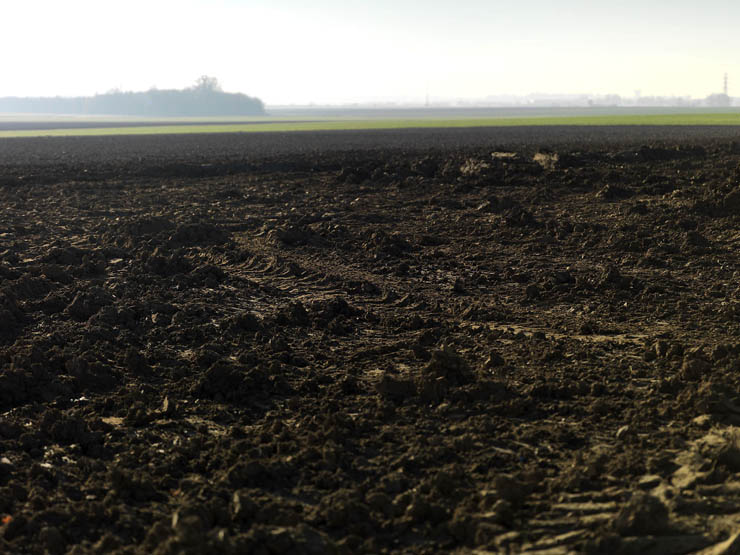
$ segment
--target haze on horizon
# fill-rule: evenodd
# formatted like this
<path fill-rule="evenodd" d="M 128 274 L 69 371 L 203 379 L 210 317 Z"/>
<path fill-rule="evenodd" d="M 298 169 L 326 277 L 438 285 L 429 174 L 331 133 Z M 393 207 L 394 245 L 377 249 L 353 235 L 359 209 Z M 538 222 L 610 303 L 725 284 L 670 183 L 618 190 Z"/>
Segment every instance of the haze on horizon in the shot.
<path fill-rule="evenodd" d="M 639 89 L 643 96 L 689 96 L 700 98 L 721 91 L 723 73 L 730 74 L 730 94 L 740 91 L 740 37 L 733 25 L 740 20 L 740 3 L 720 0 L 672 0 L 601 2 L 590 0 L 534 0 L 524 3 L 512 1 L 460 0 L 454 3 L 441 0 L 315 0 L 309 4 L 300 0 L 135 0 L 102 2 L 91 0 L 5 0 L 2 10 L 4 25 L 0 46 L 4 52 L 0 96 L 67 96 L 90 95 L 115 89 L 135 91 L 187 87 L 200 75 L 216 76 L 225 90 L 257 96 L 267 104 L 337 104 L 399 99 L 423 101 L 427 93 L 433 98 L 483 98 L 490 95 L 526 95 L 531 93 L 618 94 L 629 98 Z"/>

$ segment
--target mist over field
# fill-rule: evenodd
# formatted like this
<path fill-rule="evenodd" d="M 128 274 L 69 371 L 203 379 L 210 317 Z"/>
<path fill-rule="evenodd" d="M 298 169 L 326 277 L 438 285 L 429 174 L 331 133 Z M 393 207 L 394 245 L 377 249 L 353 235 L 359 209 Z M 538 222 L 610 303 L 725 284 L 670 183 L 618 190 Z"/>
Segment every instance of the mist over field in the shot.
<path fill-rule="evenodd" d="M 630 0 L 614 5 L 583 0 L 543 1 L 522 3 L 463 0 L 457 3 L 379 0 L 371 3 L 318 0 L 309 4 L 297 1 L 175 0 L 114 2 L 28 0 L 3 4 L 4 31 L 0 36 L 1 51 L 14 53 L 4 57 L 0 97 L 90 97 L 110 91 L 180 90 L 188 86 L 196 75 L 217 75 L 226 90 L 262 99 L 267 105 L 412 104 L 519 102 L 519 98 L 534 102 L 569 103 L 572 96 L 609 104 L 609 97 L 619 97 L 622 102 L 666 98 L 688 102 L 723 93 L 723 74 L 728 73 L 730 97 L 740 73 L 740 37 L 734 27 L 740 16 L 740 5 L 719 0 L 697 3 L 686 0 L 645 2 Z"/>

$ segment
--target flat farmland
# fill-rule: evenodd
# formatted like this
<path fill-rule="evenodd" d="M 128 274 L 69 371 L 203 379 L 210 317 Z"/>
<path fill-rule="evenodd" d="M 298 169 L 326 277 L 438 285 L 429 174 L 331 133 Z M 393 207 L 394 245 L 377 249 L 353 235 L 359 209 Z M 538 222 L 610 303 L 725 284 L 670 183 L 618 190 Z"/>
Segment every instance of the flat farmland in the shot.
<path fill-rule="evenodd" d="M 210 117 L 152 118 L 130 116 L 91 116 L 0 114 L 0 138 L 142 135 L 287 132 L 392 130 L 407 129 L 463 129 L 495 127 L 596 126 L 740 126 L 740 110 L 731 108 L 592 107 L 588 108 L 547 108 L 523 107 L 519 108 L 391 108 L 387 109 L 333 108 L 321 109 L 273 108 L 267 116 L 231 117 Z"/>
<path fill-rule="evenodd" d="M 0 552 L 15 553 L 572 553 L 725 553 L 734 544 L 740 520 L 740 217 L 740 128 L 732 126 L 580 126 L 576 125 L 416 129 L 6 138 L 0 146 Z"/>

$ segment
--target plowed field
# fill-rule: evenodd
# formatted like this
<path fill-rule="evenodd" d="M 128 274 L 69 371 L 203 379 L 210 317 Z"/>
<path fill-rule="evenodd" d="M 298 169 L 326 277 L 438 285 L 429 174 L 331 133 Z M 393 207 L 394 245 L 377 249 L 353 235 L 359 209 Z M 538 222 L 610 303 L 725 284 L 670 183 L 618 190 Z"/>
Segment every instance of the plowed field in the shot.
<path fill-rule="evenodd" d="M 0 553 L 307 553 L 647 553 L 734 552 L 740 543 L 740 150 L 737 128 L 547 128 L 0 140 Z"/>

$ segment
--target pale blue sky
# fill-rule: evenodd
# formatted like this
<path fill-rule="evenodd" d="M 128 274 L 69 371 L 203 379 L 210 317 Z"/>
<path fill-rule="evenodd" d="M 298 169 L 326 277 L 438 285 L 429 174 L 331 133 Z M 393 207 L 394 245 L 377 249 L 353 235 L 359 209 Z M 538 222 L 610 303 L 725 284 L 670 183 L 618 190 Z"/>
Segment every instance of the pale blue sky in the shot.
<path fill-rule="evenodd" d="M 433 98 L 481 98 L 489 95 L 541 93 L 580 93 L 633 95 L 638 88 L 645 95 L 689 95 L 699 98 L 721 90 L 723 73 L 730 73 L 730 93 L 740 94 L 740 2 L 720 1 L 655 0 L 602 2 L 581 0 L 541 1 L 423 0 L 312 0 L 160 0 L 3 0 L 0 9 L 4 26 L 0 36 L 3 64 L 0 95 L 66 95 L 91 94 L 115 88 L 138 90 L 189 86 L 202 73 L 218 77 L 226 90 L 258 95 L 268 104 L 305 103 L 337 103 L 397 98 L 423 100 L 427 90 Z"/>

